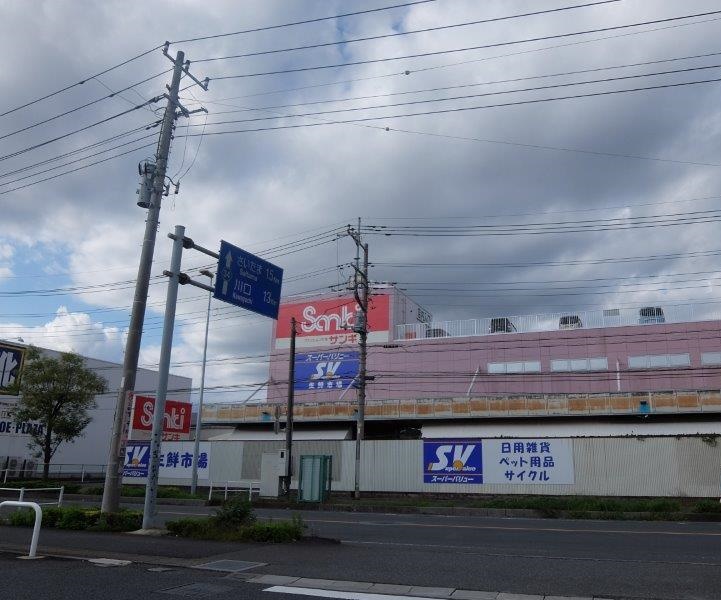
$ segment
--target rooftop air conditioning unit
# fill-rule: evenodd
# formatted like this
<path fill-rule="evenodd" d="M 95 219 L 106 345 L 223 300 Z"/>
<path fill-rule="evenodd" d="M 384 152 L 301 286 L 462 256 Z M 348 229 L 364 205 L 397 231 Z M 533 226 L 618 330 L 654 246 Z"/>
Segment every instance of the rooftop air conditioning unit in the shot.
<path fill-rule="evenodd" d="M 509 333 L 516 332 L 516 328 L 513 324 L 509 318 L 503 317 L 501 318 L 492 318 L 490 324 L 489 333 Z"/>
<path fill-rule="evenodd" d="M 575 329 L 583 327 L 582 321 L 578 315 L 565 315 L 560 317 L 559 322 L 559 329 Z"/>
<path fill-rule="evenodd" d="M 652 324 L 665 323 L 665 318 L 663 310 L 661 307 L 644 307 L 639 310 L 639 324 Z"/>

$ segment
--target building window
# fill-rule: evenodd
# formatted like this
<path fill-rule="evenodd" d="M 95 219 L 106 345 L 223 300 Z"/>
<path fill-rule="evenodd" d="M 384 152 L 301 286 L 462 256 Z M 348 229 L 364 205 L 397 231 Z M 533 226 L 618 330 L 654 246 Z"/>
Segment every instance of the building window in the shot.
<path fill-rule="evenodd" d="M 530 373 L 537 373 L 541 371 L 540 361 L 515 361 L 517 362 L 488 363 L 488 374 L 507 374 Z"/>
<path fill-rule="evenodd" d="M 596 358 L 573 359 L 559 359 L 551 360 L 551 372 L 594 371 L 608 370 L 608 359 L 605 357 L 594 357 Z"/>
<path fill-rule="evenodd" d="M 637 356 L 628 356 L 628 367 L 634 369 L 647 369 L 677 367 L 690 367 L 690 356 L 687 352 L 682 354 L 647 355 Z"/>
<path fill-rule="evenodd" d="M 701 358 L 702 365 L 707 366 L 717 365 L 721 365 L 721 352 L 710 352 L 706 353 L 702 353 Z"/>

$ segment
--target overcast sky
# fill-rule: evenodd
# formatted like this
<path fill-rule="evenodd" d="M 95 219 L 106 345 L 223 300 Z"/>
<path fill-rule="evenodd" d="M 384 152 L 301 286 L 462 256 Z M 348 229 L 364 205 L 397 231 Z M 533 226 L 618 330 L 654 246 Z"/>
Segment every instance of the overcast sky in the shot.
<path fill-rule="evenodd" d="M 217 249 L 221 238 L 266 257 L 285 269 L 284 295 L 322 292 L 349 275 L 354 244 L 335 235 L 362 216 L 364 227 L 383 226 L 413 235 L 367 235 L 374 281 L 395 282 L 441 320 L 654 304 L 696 303 L 707 308 L 717 299 L 718 205 L 721 195 L 719 82 L 610 94 L 605 92 L 721 78 L 720 13 L 572 36 L 554 36 L 721 10 L 718 1 L 627 0 L 557 12 L 343 44 L 349 40 L 510 16 L 590 2 L 438 0 L 386 11 L 171 45 L 171 54 L 183 49 L 197 78 L 211 77 L 209 92 L 192 86 L 181 94 L 188 108 L 206 107 L 210 114 L 179 119 L 168 174 L 181 182 L 180 193 L 163 199 L 153 274 L 168 268 L 171 244 L 166 235 L 178 223 L 201 245 Z M 118 95 L 25 131 L 20 130 L 168 70 L 172 66 L 159 50 L 45 100 L 0 117 L 0 337 L 121 362 L 146 213 L 136 205 L 137 162 L 153 155 L 156 137 L 104 151 L 158 131 L 141 129 L 162 115 L 163 100 L 35 149 L 29 148 L 132 108 L 164 92 L 171 75 L 163 74 Z M 274 0 L 157 2 L 0 0 L 2 113 L 91 76 L 163 43 L 300 21 L 394 4 L 390 1 Z M 270 322 L 213 300 L 209 344 L 208 386 L 248 385 L 266 380 Z M 199 379 L 207 295 L 188 286 L 180 290 L 172 372 Z M 140 365 L 157 366 L 166 283 L 156 276 L 151 287 Z M 202 59 L 326 43 L 323 47 L 206 62 Z M 213 262 L 199 253 L 185 252 L 183 267 L 191 274 Z M 539 224 L 580 221 L 569 233 L 538 232 Z M 137 128 L 138 132 L 51 162 L 46 161 Z M 208 400 L 243 400 L 249 389 L 208 394 Z M 454 227 L 507 225 L 503 236 Z M 451 227 L 443 237 L 419 235 L 424 227 Z M 129 151 L 126 155 L 43 182 L 47 178 Z M 375 60 L 361 65 L 308 70 L 302 68 Z M 668 226 L 636 227 L 641 216 Z M 391 61 L 376 60 L 419 54 L 427 55 Z M 273 71 L 292 72 L 222 79 Z M 495 47 L 448 52 L 483 45 Z"/>

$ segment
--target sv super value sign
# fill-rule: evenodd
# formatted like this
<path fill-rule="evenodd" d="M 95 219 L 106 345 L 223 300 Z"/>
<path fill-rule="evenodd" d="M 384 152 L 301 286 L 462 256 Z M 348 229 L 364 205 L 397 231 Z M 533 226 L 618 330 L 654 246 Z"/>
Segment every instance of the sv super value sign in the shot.
<path fill-rule="evenodd" d="M 294 391 L 321 390 L 343 390 L 352 385 L 359 372 L 359 352 L 339 352 L 331 351 L 323 352 L 319 351 L 311 353 L 296 353 Z"/>
<path fill-rule="evenodd" d="M 444 440 L 424 441 L 424 483 L 478 484 L 573 484 L 575 480 L 572 443 L 570 439 L 525 439 L 464 440 Z"/>

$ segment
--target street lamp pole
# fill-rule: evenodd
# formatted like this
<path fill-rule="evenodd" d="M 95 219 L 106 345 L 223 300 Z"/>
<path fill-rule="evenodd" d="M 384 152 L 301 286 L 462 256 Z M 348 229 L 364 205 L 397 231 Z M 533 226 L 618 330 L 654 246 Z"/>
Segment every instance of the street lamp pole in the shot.
<path fill-rule="evenodd" d="M 201 372 L 200 391 L 198 414 L 196 421 L 192 471 L 191 494 L 196 494 L 198 475 L 198 464 L 200 437 L 202 425 L 202 417 L 206 363 L 209 322 L 211 304 L 212 292 L 209 292 L 206 320 L 204 346 Z M 212 288 L 214 274 L 207 270 L 201 270 L 200 274 L 204 275 L 210 278 L 210 284 Z"/>

